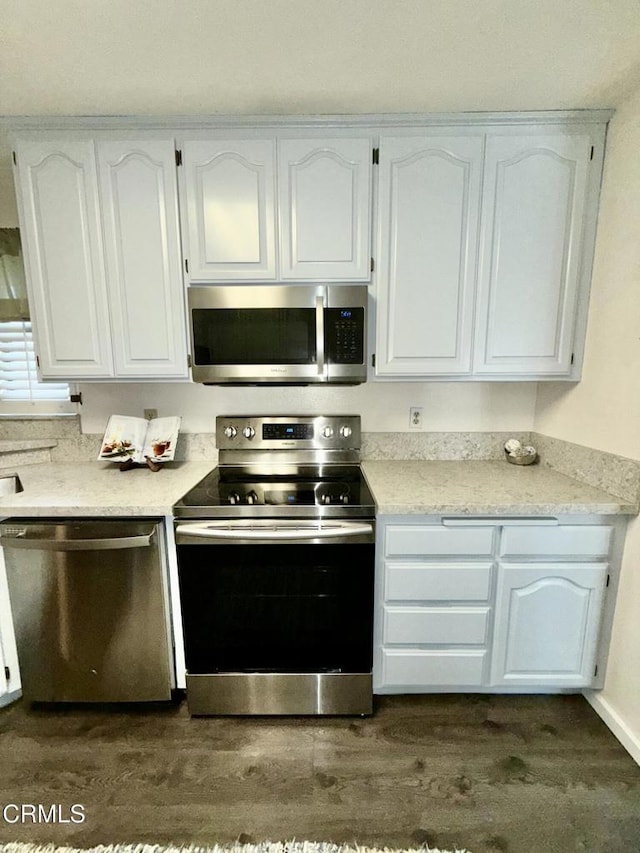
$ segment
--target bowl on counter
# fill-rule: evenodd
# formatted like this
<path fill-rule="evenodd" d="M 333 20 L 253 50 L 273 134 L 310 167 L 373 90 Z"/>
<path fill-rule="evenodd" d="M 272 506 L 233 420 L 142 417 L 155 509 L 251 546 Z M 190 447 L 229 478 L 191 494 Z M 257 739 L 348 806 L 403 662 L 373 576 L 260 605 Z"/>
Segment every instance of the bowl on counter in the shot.
<path fill-rule="evenodd" d="M 538 456 L 537 452 L 529 453 L 525 455 L 514 455 L 505 450 L 505 455 L 508 462 L 515 465 L 530 465 L 538 461 Z"/>

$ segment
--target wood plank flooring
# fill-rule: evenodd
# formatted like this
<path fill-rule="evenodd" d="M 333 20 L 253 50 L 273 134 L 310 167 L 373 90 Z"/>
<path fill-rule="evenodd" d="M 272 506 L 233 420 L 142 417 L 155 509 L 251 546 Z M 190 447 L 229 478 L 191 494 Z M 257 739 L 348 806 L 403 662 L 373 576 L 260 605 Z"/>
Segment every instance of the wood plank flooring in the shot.
<path fill-rule="evenodd" d="M 397 847 L 421 845 L 468 848 L 473 853 L 638 853 L 640 849 L 640 770 L 581 696 L 531 696 L 439 695 L 378 697 L 372 718 L 190 718 L 185 703 L 178 706 L 142 708 L 29 707 L 22 702 L 0 711 L 0 808 L 9 803 L 60 804 L 67 816 L 71 804 L 83 804 L 87 820 L 82 824 L 10 824 L 0 818 L 0 839 L 88 846 L 103 843 L 211 844 L 215 842 L 302 839 Z"/>

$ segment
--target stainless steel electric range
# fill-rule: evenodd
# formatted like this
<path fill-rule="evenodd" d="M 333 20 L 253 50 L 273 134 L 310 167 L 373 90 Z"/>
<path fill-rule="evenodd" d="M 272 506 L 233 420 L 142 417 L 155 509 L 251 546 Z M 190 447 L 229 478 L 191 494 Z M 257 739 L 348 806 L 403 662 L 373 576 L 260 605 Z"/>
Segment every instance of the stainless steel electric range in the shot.
<path fill-rule="evenodd" d="M 372 710 L 372 642 L 375 528 L 373 499 L 360 469 L 360 419 L 356 416 L 217 417 L 218 466 L 174 507 L 187 672 L 187 698 L 191 714 L 369 714 Z"/>

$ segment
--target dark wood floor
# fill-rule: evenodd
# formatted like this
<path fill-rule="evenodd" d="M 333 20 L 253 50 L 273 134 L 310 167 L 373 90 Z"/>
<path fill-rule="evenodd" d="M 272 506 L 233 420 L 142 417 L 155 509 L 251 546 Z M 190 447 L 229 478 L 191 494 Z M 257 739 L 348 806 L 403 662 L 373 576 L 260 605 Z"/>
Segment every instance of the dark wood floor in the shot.
<path fill-rule="evenodd" d="M 22 702 L 0 711 L 0 803 L 61 804 L 65 815 L 72 804 L 84 805 L 87 821 L 78 825 L 18 825 L 0 821 L 0 841 L 44 841 L 81 846 L 121 842 L 176 844 L 295 839 L 320 840 L 398 847 L 425 844 L 447 848 L 466 847 L 473 853 L 570 853 L 577 851 L 636 853 L 640 850 L 640 771 L 582 697 L 438 696 L 378 698 L 373 718 L 189 718 L 186 706 L 144 709 L 30 708 Z"/>

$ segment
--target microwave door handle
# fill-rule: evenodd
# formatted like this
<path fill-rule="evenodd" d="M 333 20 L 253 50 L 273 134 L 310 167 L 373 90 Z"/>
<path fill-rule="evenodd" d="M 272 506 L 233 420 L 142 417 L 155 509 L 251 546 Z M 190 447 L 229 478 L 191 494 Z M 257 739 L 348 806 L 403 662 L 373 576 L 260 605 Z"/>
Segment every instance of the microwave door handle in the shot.
<path fill-rule="evenodd" d="M 319 376 L 325 374 L 325 343 L 324 320 L 324 301 L 323 296 L 316 296 L 316 328 L 317 366 Z"/>

